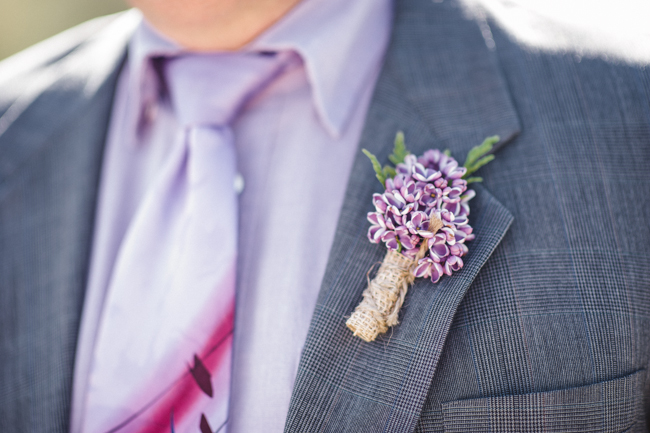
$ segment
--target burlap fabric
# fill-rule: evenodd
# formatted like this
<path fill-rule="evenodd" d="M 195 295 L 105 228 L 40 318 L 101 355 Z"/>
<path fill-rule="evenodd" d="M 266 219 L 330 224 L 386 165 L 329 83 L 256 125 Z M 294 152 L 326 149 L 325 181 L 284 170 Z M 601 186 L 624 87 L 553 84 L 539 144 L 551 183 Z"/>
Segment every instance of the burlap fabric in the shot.
<path fill-rule="evenodd" d="M 349 329 L 357 336 L 368 342 L 374 341 L 378 335 L 385 333 L 389 327 L 398 324 L 398 315 L 409 287 L 414 281 L 413 269 L 419 260 L 424 256 L 428 249 L 428 243 L 425 238 L 418 253 L 414 259 L 409 258 L 394 250 L 389 249 L 376 275 L 368 284 L 362 295 L 363 299 L 346 323 Z M 431 232 L 435 233 L 443 226 L 442 221 L 432 214 L 429 226 Z"/>

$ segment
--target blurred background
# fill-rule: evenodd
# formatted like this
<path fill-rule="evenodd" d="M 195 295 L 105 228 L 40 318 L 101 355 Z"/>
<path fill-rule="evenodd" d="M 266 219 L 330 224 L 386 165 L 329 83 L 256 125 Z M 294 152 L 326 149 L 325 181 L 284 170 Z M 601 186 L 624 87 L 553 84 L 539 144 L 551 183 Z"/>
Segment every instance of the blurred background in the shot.
<path fill-rule="evenodd" d="M 537 48 L 571 52 L 575 44 L 582 48 L 576 55 L 599 56 L 633 62 L 650 63 L 650 51 L 647 46 L 650 39 L 650 26 L 647 21 L 650 16 L 650 0 L 458 0 L 473 9 L 487 10 L 509 32 L 523 43 Z M 113 13 L 127 8 L 125 0 L 0 0 L 0 60 L 75 25 L 97 16 Z M 448 0 L 433 0 L 440 3 Z"/>
<path fill-rule="evenodd" d="M 120 11 L 128 8 L 124 0 L 0 0 L 0 60 L 75 25 L 95 17 Z"/>

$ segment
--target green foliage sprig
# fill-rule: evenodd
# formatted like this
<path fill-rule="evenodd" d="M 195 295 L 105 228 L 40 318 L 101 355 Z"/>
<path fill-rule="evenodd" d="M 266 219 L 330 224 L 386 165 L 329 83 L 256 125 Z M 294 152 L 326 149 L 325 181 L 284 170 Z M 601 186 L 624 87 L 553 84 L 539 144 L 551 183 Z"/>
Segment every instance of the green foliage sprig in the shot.
<path fill-rule="evenodd" d="M 396 165 L 404 162 L 405 158 L 410 152 L 406 149 L 405 142 L 404 134 L 402 131 L 398 131 L 394 143 L 394 147 L 393 154 L 389 155 L 388 158 L 392 163 Z"/>
<path fill-rule="evenodd" d="M 487 137 L 480 145 L 473 147 L 468 153 L 464 165 L 467 171 L 463 177 L 468 183 L 478 182 L 482 182 L 484 178 L 478 177 L 470 177 L 470 175 L 494 159 L 494 155 L 490 153 L 493 149 L 494 145 L 500 140 L 499 136 L 495 136 Z M 370 159 L 377 178 L 384 187 L 386 179 L 393 178 L 396 174 L 395 167 L 388 164 L 382 167 L 376 156 L 365 149 L 361 151 Z M 387 157 L 395 166 L 404 162 L 406 156 L 410 154 L 405 145 L 405 141 L 403 132 L 399 130 L 395 139 L 393 153 Z M 443 153 L 448 156 L 452 156 L 450 150 L 446 149 Z"/>
<path fill-rule="evenodd" d="M 386 179 L 395 177 L 396 172 L 394 167 L 389 165 L 382 167 L 375 155 L 374 155 L 365 149 L 361 151 L 370 159 L 376 174 L 377 178 L 383 186 L 385 183 Z M 392 154 L 388 158 L 392 163 L 396 165 L 404 162 L 405 157 L 410 153 L 406 148 L 403 131 L 399 131 L 396 136 L 394 144 L 394 149 Z"/>
<path fill-rule="evenodd" d="M 482 182 L 482 177 L 469 177 L 469 175 L 473 173 L 483 166 L 490 162 L 495 158 L 494 154 L 490 154 L 494 145 L 500 140 L 499 136 L 495 136 L 487 137 L 483 142 L 483 143 L 471 149 L 468 154 L 465 162 L 463 166 L 468 170 L 462 178 L 467 180 L 468 184 L 474 182 Z"/>

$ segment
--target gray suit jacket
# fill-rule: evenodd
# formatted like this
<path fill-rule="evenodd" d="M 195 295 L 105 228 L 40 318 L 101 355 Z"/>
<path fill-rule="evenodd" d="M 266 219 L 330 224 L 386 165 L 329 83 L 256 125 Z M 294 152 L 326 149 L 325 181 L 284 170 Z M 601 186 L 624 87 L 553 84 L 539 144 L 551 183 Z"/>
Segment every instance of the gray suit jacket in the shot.
<path fill-rule="evenodd" d="M 487 135 L 501 135 L 497 159 L 481 171 L 485 180 L 472 203 L 471 222 L 477 234 L 461 271 L 435 285 L 421 279 L 410 291 L 397 328 L 371 344 L 352 337 L 343 322 L 360 300 L 368 266 L 382 258 L 384 249 L 365 240 L 371 194 L 379 189 L 367 159 L 360 153 L 354 165 L 327 270 L 303 352 L 286 427 L 286 432 L 601 432 L 646 431 L 650 334 L 650 175 L 650 69 L 522 48 L 492 22 L 466 19 L 455 1 L 405 0 L 397 5 L 392 41 L 370 110 L 360 145 L 386 160 L 396 130 L 405 130 L 409 145 L 416 154 L 430 147 L 448 148 L 460 159 Z M 0 65 L 0 430 L 15 432 L 65 432 L 68 428 L 74 354 L 84 293 L 102 152 L 115 84 L 132 26 L 125 17 L 100 19 L 63 34 Z M 493 40 L 496 48 L 488 49 L 485 39 Z"/>

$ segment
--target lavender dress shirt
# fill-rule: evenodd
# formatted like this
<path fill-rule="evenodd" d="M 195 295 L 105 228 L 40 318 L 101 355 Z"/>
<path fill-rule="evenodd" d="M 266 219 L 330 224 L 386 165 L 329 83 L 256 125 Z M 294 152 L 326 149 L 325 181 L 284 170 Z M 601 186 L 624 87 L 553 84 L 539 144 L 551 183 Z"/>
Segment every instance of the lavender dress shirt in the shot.
<path fill-rule="evenodd" d="M 282 432 L 302 348 L 323 276 L 349 174 L 371 96 L 389 39 L 392 9 L 391 0 L 304 0 L 281 20 L 242 50 L 247 51 L 285 51 L 295 53 L 287 70 L 247 105 L 233 125 L 241 182 L 233 187 L 241 190 L 237 297 L 228 432 Z M 143 21 L 130 42 L 127 62 L 120 75 L 104 157 L 90 269 L 77 353 L 73 388 L 72 433 L 80 432 L 89 368 L 106 291 L 122 239 L 143 196 L 173 148 L 178 124 L 169 105 L 159 96 L 154 69 L 146 67 L 149 56 L 178 51 L 182 49 L 159 35 Z"/>

